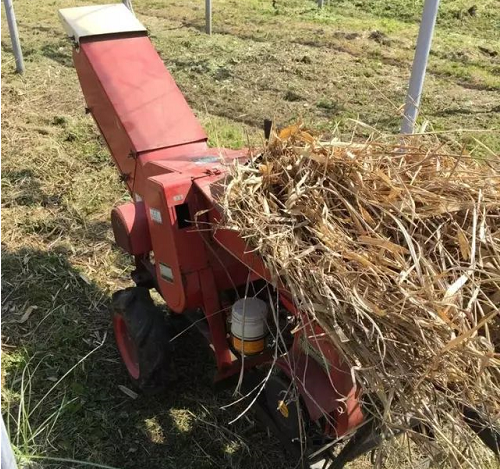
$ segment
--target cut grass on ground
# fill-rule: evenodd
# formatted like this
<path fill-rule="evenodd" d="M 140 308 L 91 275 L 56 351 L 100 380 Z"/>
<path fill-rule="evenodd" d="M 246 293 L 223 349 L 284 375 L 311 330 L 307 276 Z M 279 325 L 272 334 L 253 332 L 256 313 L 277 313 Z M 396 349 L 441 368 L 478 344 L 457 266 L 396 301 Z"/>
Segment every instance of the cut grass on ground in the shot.
<path fill-rule="evenodd" d="M 209 353 L 195 333 L 184 334 L 177 344 L 178 380 L 165 395 L 134 400 L 119 390 L 118 385 L 129 385 L 114 345 L 108 313 L 110 294 L 129 285 L 130 260 L 113 247 L 108 217 L 112 206 L 129 199 L 91 119 L 83 113 L 84 104 L 71 59 L 71 46 L 57 20 L 57 8 L 103 2 L 86 0 L 16 0 L 15 4 L 26 64 L 26 75 L 16 76 L 4 15 L 2 19 L 2 301 L 3 336 L 2 381 L 3 410 L 17 451 L 26 455 L 87 461 L 120 468 L 289 468 L 277 442 L 245 418 L 228 427 L 239 409 L 220 410 L 232 399 L 230 393 L 214 395 L 211 382 L 215 368 Z M 423 1 L 391 0 L 333 1 L 321 12 L 312 0 L 219 0 L 214 3 L 213 37 L 204 36 L 203 4 L 199 1 L 134 0 L 136 15 L 149 28 L 152 40 L 211 137 L 211 144 L 237 148 L 261 140 L 263 118 L 273 118 L 281 126 L 300 118 L 326 130 L 346 118 L 358 119 L 382 130 L 397 132 Z M 478 129 L 477 138 L 495 151 L 500 151 L 500 1 L 482 1 L 472 13 L 472 2 L 450 0 L 442 5 L 427 76 L 421 121 L 428 119 L 433 130 Z M 37 459 L 32 467 L 78 467 L 76 463 Z M 369 468 L 367 460 L 355 465 Z M 58 382 L 75 365 L 74 370 Z"/>

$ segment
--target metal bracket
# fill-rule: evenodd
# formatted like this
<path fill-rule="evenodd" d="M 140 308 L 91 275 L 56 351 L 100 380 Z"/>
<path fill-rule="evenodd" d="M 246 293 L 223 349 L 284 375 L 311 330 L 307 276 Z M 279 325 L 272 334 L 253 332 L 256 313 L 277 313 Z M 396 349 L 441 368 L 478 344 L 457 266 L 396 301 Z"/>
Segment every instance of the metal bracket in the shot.
<path fill-rule="evenodd" d="M 269 141 L 271 133 L 273 126 L 273 121 L 268 119 L 264 119 L 264 132 L 265 140 L 268 141 Z"/>

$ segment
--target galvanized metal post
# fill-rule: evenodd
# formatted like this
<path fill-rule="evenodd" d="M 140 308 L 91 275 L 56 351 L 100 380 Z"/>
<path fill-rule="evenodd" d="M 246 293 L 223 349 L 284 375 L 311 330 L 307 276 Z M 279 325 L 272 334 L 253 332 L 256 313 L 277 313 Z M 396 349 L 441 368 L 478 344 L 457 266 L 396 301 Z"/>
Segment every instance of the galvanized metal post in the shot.
<path fill-rule="evenodd" d="M 8 435 L 5 426 L 4 422 L 3 417 L 0 416 L 1 424 L 1 469 L 17 469 L 17 467 L 14 455 Z"/>
<path fill-rule="evenodd" d="M 211 35 L 212 31 L 212 4 L 211 0 L 205 0 L 205 16 L 206 24 L 205 29 L 207 34 Z"/>
<path fill-rule="evenodd" d="M 319 8 L 323 8 L 324 4 L 324 0 L 318 0 L 318 6 Z"/>
<path fill-rule="evenodd" d="M 15 59 L 16 67 L 16 71 L 21 74 L 25 72 L 23 71 L 25 70 L 23 57 L 15 15 L 12 0 L 4 0 L 4 5 L 12 44 L 13 52 Z"/>
<path fill-rule="evenodd" d="M 128 9 L 133 13 L 134 13 L 134 11 L 132 5 L 132 0 L 123 0 L 123 2 Z"/>
<path fill-rule="evenodd" d="M 401 133 L 405 134 L 409 134 L 413 133 L 420 103 L 428 60 L 439 6 L 439 0 L 425 0 L 422 18 L 418 36 L 414 58 L 406 101 L 401 129 Z"/>

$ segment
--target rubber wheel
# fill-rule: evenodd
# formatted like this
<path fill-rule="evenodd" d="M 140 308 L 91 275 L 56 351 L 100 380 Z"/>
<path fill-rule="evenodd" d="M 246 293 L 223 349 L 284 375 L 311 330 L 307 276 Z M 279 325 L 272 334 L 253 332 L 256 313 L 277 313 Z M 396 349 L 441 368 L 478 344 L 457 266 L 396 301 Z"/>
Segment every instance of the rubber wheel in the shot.
<path fill-rule="evenodd" d="M 307 456 L 324 446 L 327 441 L 322 441 L 319 446 L 311 446 L 310 435 L 311 423 L 301 398 L 297 407 L 296 397 L 292 398 L 292 392 L 296 393 L 287 376 L 279 370 L 274 369 L 270 374 L 263 390 L 253 405 L 253 410 L 257 418 L 263 426 L 268 428 L 281 442 L 281 448 L 294 468 L 311 469 L 323 469 L 328 466 L 329 459 L 325 459 L 323 455 L 317 456 L 314 460 L 310 460 Z M 264 367 L 254 368 L 245 372 L 242 385 L 243 395 L 249 395 L 243 401 L 245 405 L 249 405 L 255 397 L 255 390 L 259 388 L 268 375 L 268 368 Z M 302 435 L 306 438 L 307 448 L 301 447 L 300 440 Z M 304 419 L 302 424 L 298 418 Z"/>
<path fill-rule="evenodd" d="M 301 431 L 301 426 L 298 406 L 296 400 L 298 398 L 292 398 L 292 388 L 287 381 L 281 376 L 277 374 L 271 374 L 264 388 L 264 393 L 266 401 L 266 405 L 270 413 L 273 420 L 282 434 L 286 436 L 291 443 L 296 443 L 300 441 Z"/>
<path fill-rule="evenodd" d="M 165 317 L 161 310 L 155 306 L 148 289 L 141 287 L 132 287 L 114 293 L 112 297 L 112 319 L 115 338 L 121 357 L 135 388 L 147 393 L 153 393 L 163 390 L 168 383 L 172 364 L 172 347 L 170 342 L 171 338 Z"/>

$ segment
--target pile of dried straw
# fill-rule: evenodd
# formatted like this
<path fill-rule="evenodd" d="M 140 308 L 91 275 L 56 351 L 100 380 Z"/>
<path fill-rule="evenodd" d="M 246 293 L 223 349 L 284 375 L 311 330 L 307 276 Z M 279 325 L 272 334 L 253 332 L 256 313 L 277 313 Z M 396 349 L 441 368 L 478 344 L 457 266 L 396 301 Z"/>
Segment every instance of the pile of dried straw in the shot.
<path fill-rule="evenodd" d="M 425 422 L 448 447 L 450 460 L 461 462 L 462 443 L 470 437 L 460 417 L 465 405 L 477 409 L 487 422 L 500 422 L 500 157 L 492 155 L 478 162 L 464 151 L 456 153 L 424 137 L 372 140 L 362 143 L 324 142 L 297 124 L 283 130 L 248 164 L 235 166 L 221 202 L 225 212 L 225 225 L 240 231 L 250 247 L 258 252 L 276 281 L 281 281 L 293 293 L 297 306 L 321 325 L 350 366 L 368 404 L 366 409 L 388 428 L 408 425 L 409 417 Z"/>

